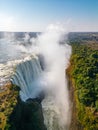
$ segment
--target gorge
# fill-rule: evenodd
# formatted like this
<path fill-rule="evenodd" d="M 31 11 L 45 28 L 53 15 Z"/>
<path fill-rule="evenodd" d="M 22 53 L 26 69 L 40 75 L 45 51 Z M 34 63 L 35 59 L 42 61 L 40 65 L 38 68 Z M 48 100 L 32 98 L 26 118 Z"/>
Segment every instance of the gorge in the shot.
<path fill-rule="evenodd" d="M 69 128 L 71 116 L 71 109 L 70 105 L 71 103 L 69 99 L 68 85 L 66 75 L 66 70 L 69 65 L 69 61 L 71 53 L 71 46 L 67 44 L 64 40 L 66 32 L 65 33 L 64 27 L 59 24 L 57 25 L 50 25 L 45 32 L 39 35 L 35 39 L 33 38 L 31 39 L 32 43 L 31 46 L 25 45 L 23 49 L 27 56 L 28 55 L 34 54 L 35 55 L 31 56 L 25 60 L 20 60 L 19 62 L 17 61 L 16 65 L 14 67 L 14 72 L 11 77 L 10 80 L 12 84 L 19 87 L 19 97 L 17 101 L 17 103 L 8 120 L 8 124 L 10 124 L 9 129 L 24 129 L 24 130 L 28 128 L 31 130 L 32 128 L 36 130 L 43 130 L 47 128 L 47 130 L 68 130 Z M 23 122 L 23 121 L 27 122 L 25 126 Z M 37 111 L 32 113 L 33 109 Z M 41 123 L 39 127 L 38 122 Z M 33 121 L 37 122 L 34 124 Z M 16 117 L 14 120 L 12 118 Z M 28 122 L 29 119 L 30 122 Z"/>

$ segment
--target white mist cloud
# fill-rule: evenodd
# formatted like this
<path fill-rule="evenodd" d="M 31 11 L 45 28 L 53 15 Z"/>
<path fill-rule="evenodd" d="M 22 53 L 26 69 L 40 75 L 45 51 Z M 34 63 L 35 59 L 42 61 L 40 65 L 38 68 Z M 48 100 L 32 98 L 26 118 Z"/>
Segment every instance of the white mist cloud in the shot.
<path fill-rule="evenodd" d="M 55 25 L 52 24 L 49 26 L 48 27 L 45 32 L 44 31 L 41 35 L 40 34 L 36 40 L 36 44 L 32 45 L 32 50 L 34 53 L 42 55 L 44 59 L 45 69 L 43 72 L 43 76 L 41 78 L 43 86 L 43 88 L 46 93 L 46 100 L 48 99 L 47 95 L 52 98 L 51 102 L 53 102 L 53 110 L 55 106 L 56 107 L 59 114 L 58 113 L 58 118 L 59 122 L 62 127 L 67 126 L 70 122 L 70 111 L 69 113 L 70 107 L 70 103 L 69 98 L 67 81 L 66 74 L 66 70 L 69 64 L 69 60 L 71 53 L 71 48 L 68 44 L 67 45 L 65 40 L 65 44 L 60 44 L 60 40 L 61 41 L 63 37 L 67 37 L 67 32 L 65 28 L 66 27 L 61 24 L 60 23 Z M 47 104 L 48 110 L 50 106 L 47 102 Z M 52 130 L 52 128 L 50 129 Z"/>
<path fill-rule="evenodd" d="M 29 42 L 30 41 L 30 37 L 29 33 L 25 33 L 24 42 Z"/>

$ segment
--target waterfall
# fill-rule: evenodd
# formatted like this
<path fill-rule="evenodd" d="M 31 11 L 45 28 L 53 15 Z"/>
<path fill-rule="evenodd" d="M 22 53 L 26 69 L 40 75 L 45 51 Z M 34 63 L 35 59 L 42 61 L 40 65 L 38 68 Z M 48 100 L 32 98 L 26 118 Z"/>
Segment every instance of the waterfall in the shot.
<path fill-rule="evenodd" d="M 42 71 L 40 64 L 37 58 L 31 58 L 33 59 L 28 60 L 17 65 L 15 74 L 13 75 L 11 79 L 12 83 L 20 87 L 20 96 L 23 101 L 25 101 L 30 98 L 36 98 L 37 95 L 38 97 L 37 93 L 39 93 L 43 90 L 41 90 L 41 86 L 39 86 L 40 82 L 39 84 L 40 80 L 38 79 L 40 79 Z"/>
<path fill-rule="evenodd" d="M 11 79 L 12 83 L 20 87 L 20 96 L 23 101 L 25 101 L 30 98 L 32 98 L 30 99 L 37 98 L 43 91 L 47 92 L 44 94 L 46 95 L 44 100 L 42 101 L 42 105 L 44 118 L 44 122 L 47 128 L 47 130 L 68 130 L 69 128 L 70 121 L 69 104 L 68 92 L 67 83 L 67 79 L 65 74 L 66 73 L 61 71 L 62 73 L 61 72 L 62 81 L 60 78 L 60 83 L 59 80 L 57 81 L 54 77 L 55 81 L 54 84 L 56 85 L 55 87 L 51 86 L 54 88 L 46 88 L 54 83 L 49 83 L 52 80 L 46 79 L 53 75 L 50 74 L 49 72 L 49 76 L 47 70 L 44 70 L 42 66 L 44 63 L 41 62 L 43 61 L 42 57 L 40 58 L 36 57 L 35 59 L 33 56 L 33 58 L 19 63 L 16 67 L 16 69 L 15 73 L 12 77 Z M 58 79 L 57 76 L 55 77 Z M 65 70 L 67 67 L 66 65 L 66 67 Z M 43 82 L 44 80 L 44 84 Z M 59 75 L 58 76 L 59 78 Z"/>

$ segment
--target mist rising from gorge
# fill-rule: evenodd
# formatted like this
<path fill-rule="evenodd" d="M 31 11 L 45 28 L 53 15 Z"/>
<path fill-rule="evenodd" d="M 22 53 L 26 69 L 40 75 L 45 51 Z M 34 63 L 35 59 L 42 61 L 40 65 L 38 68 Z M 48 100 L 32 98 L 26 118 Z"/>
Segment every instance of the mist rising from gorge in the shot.
<path fill-rule="evenodd" d="M 57 24 L 53 25 L 53 24 L 49 26 L 48 26 L 45 32 L 42 33 L 35 38 L 30 38 L 28 34 L 25 35 L 25 41 L 26 41 L 30 40 L 31 44 L 30 46 L 26 45 L 24 47 L 24 52 L 29 54 L 33 54 L 37 56 L 36 57 L 33 61 L 32 59 L 25 62 L 21 64 L 17 67 L 17 72 L 12 81 L 21 88 L 20 92 L 20 96 L 23 101 L 25 101 L 30 98 L 36 98 L 42 92 L 44 92 L 45 96 L 45 101 L 44 99 L 42 103 L 45 120 L 45 123 L 48 129 L 49 130 L 54 130 L 53 122 L 56 118 L 56 121 L 58 125 L 58 129 L 62 130 L 66 129 L 67 130 L 70 123 L 70 116 L 71 118 L 70 111 L 70 104 L 68 88 L 66 73 L 66 70 L 69 65 L 69 61 L 71 53 L 71 46 L 66 43 L 67 36 L 68 32 L 67 32 L 65 27 L 61 24 Z M 47 109 L 52 114 L 48 115 Z"/>
<path fill-rule="evenodd" d="M 69 65 L 69 61 L 71 53 L 71 48 L 66 42 L 67 36 L 68 33 L 65 28 L 62 24 L 55 24 L 57 25 L 52 25 L 48 26 L 48 27 L 45 32 L 44 32 L 35 39 L 34 38 L 30 41 L 34 41 L 32 43 L 32 47 L 29 51 L 41 56 L 43 60 L 43 64 L 44 68 L 43 72 L 41 76 L 41 83 L 40 81 L 42 87 L 41 87 L 45 93 L 46 97 L 50 97 L 50 98 L 53 102 L 53 107 L 55 107 L 57 112 L 57 117 L 59 121 L 59 124 L 62 128 L 66 126 L 70 123 L 70 103 L 68 91 L 68 87 L 66 75 L 66 70 Z M 49 108 L 50 110 L 50 106 L 48 106 Z M 63 41 L 64 43 L 61 42 Z M 47 105 L 49 105 L 48 103 Z M 52 130 L 52 128 L 50 129 Z"/>

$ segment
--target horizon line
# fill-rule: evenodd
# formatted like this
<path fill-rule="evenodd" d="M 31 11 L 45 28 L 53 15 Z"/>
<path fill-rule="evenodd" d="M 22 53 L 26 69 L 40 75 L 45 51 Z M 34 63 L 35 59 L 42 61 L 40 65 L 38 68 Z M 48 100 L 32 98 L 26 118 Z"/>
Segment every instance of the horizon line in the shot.
<path fill-rule="evenodd" d="M 45 31 L 0 31 L 0 33 L 6 32 L 7 33 L 41 33 Z M 98 33 L 98 31 L 70 31 L 67 33 Z"/>

